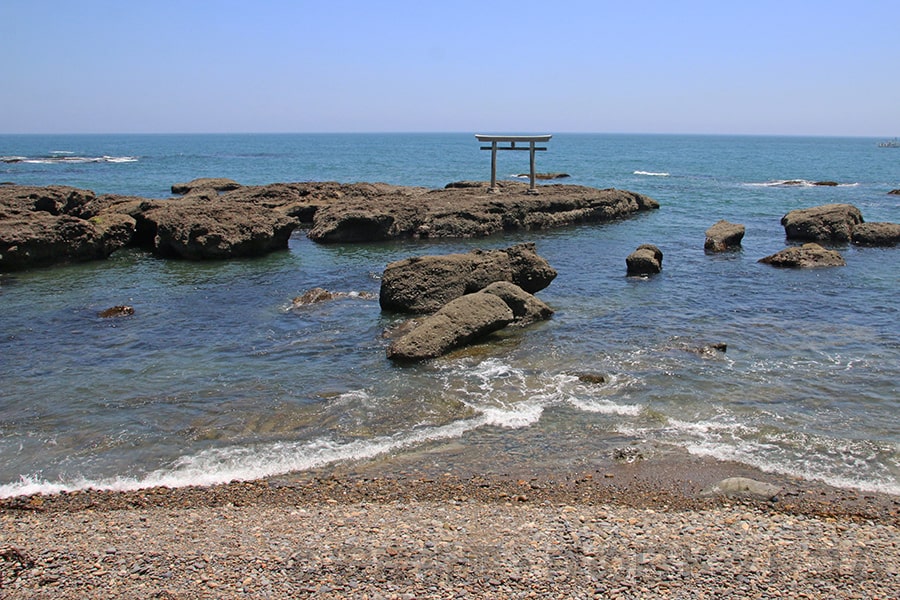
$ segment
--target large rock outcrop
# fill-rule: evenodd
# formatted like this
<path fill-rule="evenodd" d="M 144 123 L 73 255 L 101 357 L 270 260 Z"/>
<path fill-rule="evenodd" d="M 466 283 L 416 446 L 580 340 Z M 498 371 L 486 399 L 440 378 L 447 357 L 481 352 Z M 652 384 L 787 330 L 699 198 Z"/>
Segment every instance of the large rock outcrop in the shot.
<path fill-rule="evenodd" d="M 289 236 L 298 225 L 295 220 L 273 211 L 260 211 L 248 206 L 238 205 L 224 206 L 220 203 L 205 205 L 175 201 L 171 201 L 158 206 L 142 214 L 143 222 L 155 231 L 153 246 L 154 251 L 161 256 L 184 258 L 194 260 L 260 256 L 278 249 L 287 249 Z"/>
<path fill-rule="evenodd" d="M 830 204 L 810 208 L 791 211 L 786 214 L 781 220 L 787 239 L 791 240 L 827 243 L 847 243 L 851 240 L 854 227 L 863 222 L 863 216 L 857 207 L 847 204 Z"/>
<path fill-rule="evenodd" d="M 93 192 L 62 186 L 40 187 L 18 186 L 0 186 L 0 270 L 17 270 L 62 263 L 101 259 L 130 243 L 135 229 L 135 220 L 128 215 L 115 213 L 100 213 L 84 218 L 78 215 L 89 204 L 98 200 Z"/>
<path fill-rule="evenodd" d="M 0 269 L 20 269 L 69 261 L 103 258 L 123 245 L 142 246 L 162 256 L 200 259 L 251 256 L 285 248 L 292 229 L 309 225 L 308 237 L 318 242 L 363 242 L 403 238 L 478 237 L 505 231 L 537 229 L 616 219 L 660 206 L 654 200 L 632 192 L 557 185 L 542 186 L 540 195 L 527 195 L 527 184 L 503 181 L 501 194 L 487 194 L 487 184 L 478 182 L 439 190 L 374 183 L 341 184 L 334 182 L 279 183 L 261 186 L 243 186 L 231 180 L 204 178 L 171 187 L 182 198 L 152 199 L 116 196 L 97 196 L 91 191 L 58 187 L 36 188 L 4 184 L 0 192 Z"/>
<path fill-rule="evenodd" d="M 423 313 L 434 312 L 455 298 L 478 291 L 495 282 L 504 281 L 513 283 L 529 293 L 534 293 L 548 286 L 556 276 L 556 271 L 537 253 L 533 242 L 513 246 L 504 250 L 474 251 L 469 253 L 408 258 L 389 264 L 383 273 L 380 291 L 380 305 L 385 310 L 410 313 Z"/>
<path fill-rule="evenodd" d="M 392 188 L 379 193 L 377 201 L 358 202 L 358 198 L 348 197 L 326 205 L 316 214 L 315 223 L 307 235 L 315 241 L 325 243 L 374 241 L 398 238 L 481 237 L 501 232 L 535 230 L 581 223 L 610 221 L 660 207 L 656 201 L 646 196 L 627 191 L 611 189 L 602 190 L 580 186 L 562 185 L 541 186 L 539 194 L 528 194 L 528 185 L 517 182 L 501 182 L 499 195 L 487 193 L 488 184 L 479 182 L 458 182 L 440 190 L 429 190 L 422 188 Z"/>
<path fill-rule="evenodd" d="M 758 262 L 784 268 L 810 268 L 840 266 L 845 266 L 846 264 L 843 258 L 838 252 L 824 248 L 818 244 L 810 242 L 800 246 L 790 247 L 769 256 L 762 258 Z"/>

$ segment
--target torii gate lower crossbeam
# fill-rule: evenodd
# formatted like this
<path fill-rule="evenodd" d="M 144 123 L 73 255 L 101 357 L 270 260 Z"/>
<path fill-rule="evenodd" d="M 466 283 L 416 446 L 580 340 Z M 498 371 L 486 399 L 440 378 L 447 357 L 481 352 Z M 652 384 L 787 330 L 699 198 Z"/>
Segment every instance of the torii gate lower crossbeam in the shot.
<path fill-rule="evenodd" d="M 491 135 L 475 134 L 476 139 L 481 142 L 490 142 L 491 146 L 482 146 L 480 150 L 491 150 L 491 184 L 488 192 L 497 193 L 499 189 L 496 184 L 496 155 L 498 150 L 512 150 L 529 151 L 530 157 L 530 186 L 528 192 L 534 194 L 538 193 L 535 186 L 535 151 L 546 151 L 547 147 L 537 147 L 536 143 L 549 141 L 553 135 L 548 134 L 531 136 L 515 135 Z M 528 142 L 528 147 L 516 146 L 517 142 L 521 144 Z M 508 143 L 508 146 L 498 146 L 499 143 Z"/>

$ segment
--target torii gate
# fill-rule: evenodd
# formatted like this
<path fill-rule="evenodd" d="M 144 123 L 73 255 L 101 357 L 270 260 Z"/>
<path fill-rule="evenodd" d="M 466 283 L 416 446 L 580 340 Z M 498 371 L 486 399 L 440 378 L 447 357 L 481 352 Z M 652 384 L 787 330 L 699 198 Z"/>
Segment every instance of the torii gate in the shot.
<path fill-rule="evenodd" d="M 498 150 L 513 150 L 530 151 L 530 186 L 528 193 L 534 194 L 538 193 L 535 187 L 535 151 L 546 151 L 547 147 L 536 147 L 536 143 L 550 141 L 552 134 L 530 136 L 512 135 L 492 135 L 474 134 L 479 142 L 490 142 L 491 146 L 482 146 L 480 150 L 491 150 L 491 184 L 488 192 L 495 193 L 500 191 L 496 184 L 496 154 Z M 516 143 L 528 143 L 527 147 L 521 146 L 517 147 Z M 498 143 L 509 143 L 509 146 L 498 146 Z"/>

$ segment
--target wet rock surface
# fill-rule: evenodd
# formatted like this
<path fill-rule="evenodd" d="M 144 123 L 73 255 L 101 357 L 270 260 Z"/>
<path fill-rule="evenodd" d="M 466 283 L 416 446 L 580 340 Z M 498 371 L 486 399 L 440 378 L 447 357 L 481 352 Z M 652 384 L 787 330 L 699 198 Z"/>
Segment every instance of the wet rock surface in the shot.
<path fill-rule="evenodd" d="M 448 302 L 463 295 L 481 290 L 494 282 L 503 281 L 513 283 L 531 294 L 547 287 L 558 274 L 545 259 L 539 256 L 533 243 L 516 244 L 506 249 L 485 251 L 479 250 L 462 254 L 436 255 L 408 258 L 388 264 L 383 274 L 380 287 L 380 305 L 385 310 L 408 313 L 427 313 L 436 311 Z"/>
<path fill-rule="evenodd" d="M 419 361 L 440 356 L 451 350 L 481 338 L 488 334 L 503 328 L 514 320 L 513 312 L 500 297 L 484 292 L 477 292 L 459 297 L 449 302 L 434 314 L 421 319 L 413 329 L 390 344 L 387 350 L 388 358 L 398 361 Z"/>
<path fill-rule="evenodd" d="M 801 246 L 787 248 L 772 255 L 762 258 L 758 262 L 782 268 L 817 268 L 822 267 L 845 266 L 846 263 L 841 255 L 836 251 L 825 248 L 815 243 L 808 243 Z"/>
<path fill-rule="evenodd" d="M 642 244 L 633 252 L 626 257 L 627 276 L 644 276 L 656 274 L 661 272 L 663 256 L 662 252 L 657 246 L 650 244 Z"/>
<path fill-rule="evenodd" d="M 308 237 L 320 243 L 355 243 L 407 238 L 480 237 L 503 232 L 529 230 L 614 220 L 660 207 L 655 200 L 634 192 L 563 185 L 541 185 L 539 195 L 527 194 L 528 184 L 503 181 L 500 194 L 488 194 L 485 182 L 470 182 L 437 190 L 376 183 L 343 184 L 332 182 L 279 183 L 261 186 L 245 186 L 228 179 L 204 178 L 173 186 L 173 192 L 183 196 L 162 200 L 109 195 L 99 196 L 90 191 L 59 186 L 37 187 L 0 185 L 0 269 L 15 270 L 75 261 L 102 259 L 123 246 L 142 246 L 164 257 L 207 259 L 254 256 L 284 248 L 293 229 L 309 225 Z"/>
<path fill-rule="evenodd" d="M 854 227 L 864 221 L 860 209 L 848 204 L 830 204 L 810 208 L 791 211 L 784 216 L 781 221 L 788 240 L 806 241 L 828 243 L 846 243 L 850 241 Z"/>
<path fill-rule="evenodd" d="M 870 223 L 863 223 L 855 226 L 853 231 L 852 242 L 857 245 L 864 246 L 871 246 L 886 247 L 900 245 L 900 224 L 883 222 L 872 222 Z"/>
<path fill-rule="evenodd" d="M 706 230 L 704 248 L 710 252 L 722 252 L 741 248 L 741 243 L 745 233 L 745 226 L 740 224 L 731 223 L 725 220 L 721 220 Z"/>

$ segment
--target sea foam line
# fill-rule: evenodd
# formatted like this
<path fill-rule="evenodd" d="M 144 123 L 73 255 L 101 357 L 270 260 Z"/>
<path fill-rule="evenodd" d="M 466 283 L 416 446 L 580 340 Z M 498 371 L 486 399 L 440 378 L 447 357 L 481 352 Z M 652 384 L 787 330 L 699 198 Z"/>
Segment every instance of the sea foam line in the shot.
<path fill-rule="evenodd" d="M 647 176 L 664 177 L 669 177 L 671 173 L 665 172 L 656 172 L 637 170 L 632 173 L 635 175 Z"/>
<path fill-rule="evenodd" d="M 755 425 L 730 420 L 724 415 L 725 420 L 686 421 L 669 417 L 661 427 L 635 427 L 624 425 L 617 428 L 618 433 L 662 441 L 683 448 L 693 455 L 744 464 L 768 473 L 775 473 L 812 481 L 819 481 L 834 487 L 900 495 L 900 483 L 884 467 L 878 472 L 865 471 L 877 449 L 864 447 L 864 442 L 850 440 L 828 439 L 821 436 L 801 434 L 798 439 L 789 439 L 793 434 L 787 432 L 762 435 Z M 823 453 L 832 459 L 826 462 L 821 461 Z"/>
<path fill-rule="evenodd" d="M 367 459 L 392 451 L 433 441 L 457 438 L 469 431 L 488 424 L 491 419 L 483 415 L 471 419 L 459 421 L 438 427 L 417 429 L 402 435 L 342 443 L 325 438 L 304 442 L 278 442 L 257 446 L 235 446 L 205 450 L 196 454 L 183 456 L 175 460 L 171 467 L 158 469 L 142 477 L 115 477 L 95 480 L 79 477 L 52 482 L 35 477 L 22 476 L 18 482 L 0 485 L 0 498 L 37 494 L 52 494 L 82 490 L 129 491 L 158 487 L 178 488 L 192 486 L 207 486 L 258 479 L 311 469 L 342 461 Z"/>
<path fill-rule="evenodd" d="M 858 182 L 850 183 L 841 183 L 821 181 L 814 181 L 802 179 L 792 179 L 788 180 L 773 180 L 765 182 L 753 182 L 743 184 L 750 187 L 785 187 L 789 188 L 796 187 L 856 187 L 860 185 Z"/>

